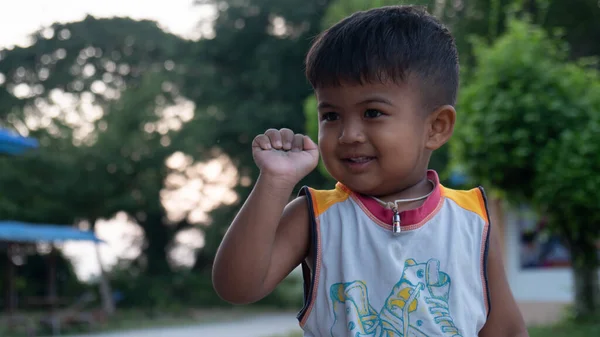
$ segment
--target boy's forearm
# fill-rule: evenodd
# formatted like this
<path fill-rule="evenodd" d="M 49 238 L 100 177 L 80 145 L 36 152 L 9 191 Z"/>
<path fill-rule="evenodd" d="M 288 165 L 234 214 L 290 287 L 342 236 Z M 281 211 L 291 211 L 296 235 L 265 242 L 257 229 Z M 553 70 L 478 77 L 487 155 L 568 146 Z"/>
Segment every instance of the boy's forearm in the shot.
<path fill-rule="evenodd" d="M 242 303 L 255 301 L 256 293 L 261 289 L 270 264 L 273 245 L 278 225 L 285 207 L 294 188 L 293 184 L 262 175 L 257 181 L 253 190 L 232 223 L 219 248 L 216 256 L 213 271 L 213 284 L 219 295 L 229 301 Z"/>

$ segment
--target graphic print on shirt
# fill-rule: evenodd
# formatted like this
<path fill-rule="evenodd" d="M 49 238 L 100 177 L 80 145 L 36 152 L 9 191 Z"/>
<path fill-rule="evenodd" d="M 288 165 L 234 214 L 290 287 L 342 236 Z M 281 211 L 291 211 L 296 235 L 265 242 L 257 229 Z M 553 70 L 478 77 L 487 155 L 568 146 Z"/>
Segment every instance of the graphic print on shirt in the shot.
<path fill-rule="evenodd" d="M 449 297 L 451 282 L 450 276 L 440 270 L 440 262 L 436 259 L 431 259 L 423 263 L 418 263 L 413 259 L 407 259 L 405 263 L 401 279 L 393 288 L 379 312 L 369 303 L 367 283 L 360 281 L 333 284 L 330 288 L 330 297 L 333 303 L 334 322 L 331 328 L 331 337 L 351 336 L 356 337 L 428 337 L 432 336 L 461 337 L 459 330 L 454 323 L 449 308 Z"/>

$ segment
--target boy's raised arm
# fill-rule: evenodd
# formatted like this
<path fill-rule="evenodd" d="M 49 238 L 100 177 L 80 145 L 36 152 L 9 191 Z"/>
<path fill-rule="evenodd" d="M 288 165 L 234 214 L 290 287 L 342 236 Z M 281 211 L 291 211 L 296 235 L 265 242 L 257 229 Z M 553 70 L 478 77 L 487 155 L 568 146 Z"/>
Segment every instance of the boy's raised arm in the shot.
<path fill-rule="evenodd" d="M 252 145 L 254 158 L 261 172 L 252 192 L 233 221 L 218 250 L 213 269 L 213 285 L 219 296 L 232 303 L 243 304 L 258 301 L 270 293 L 282 279 L 292 271 L 307 255 L 309 244 L 308 208 L 303 198 L 298 198 L 286 205 L 295 186 L 300 180 L 315 168 L 318 162 L 318 151 L 316 146 L 308 137 L 294 133 L 288 129 L 277 130 L 269 129 L 265 134 L 257 136 Z"/>

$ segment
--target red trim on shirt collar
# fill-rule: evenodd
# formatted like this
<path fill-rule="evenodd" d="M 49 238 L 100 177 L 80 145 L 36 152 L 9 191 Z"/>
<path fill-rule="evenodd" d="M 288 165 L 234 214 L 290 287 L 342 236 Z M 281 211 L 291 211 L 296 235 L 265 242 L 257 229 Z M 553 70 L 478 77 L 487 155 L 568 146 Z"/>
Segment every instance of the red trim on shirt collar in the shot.
<path fill-rule="evenodd" d="M 441 198 L 441 191 L 438 174 L 433 170 L 428 170 L 427 175 L 428 179 L 433 181 L 435 185 L 433 192 L 431 194 L 420 207 L 413 209 L 400 212 L 401 224 L 402 227 L 415 225 L 421 222 L 436 210 Z M 352 192 L 357 198 L 366 208 L 374 216 L 382 222 L 391 225 L 392 223 L 393 212 L 389 209 L 385 208 L 375 200 L 367 196 Z M 338 183 L 343 189 L 348 190 L 346 187 Z"/>

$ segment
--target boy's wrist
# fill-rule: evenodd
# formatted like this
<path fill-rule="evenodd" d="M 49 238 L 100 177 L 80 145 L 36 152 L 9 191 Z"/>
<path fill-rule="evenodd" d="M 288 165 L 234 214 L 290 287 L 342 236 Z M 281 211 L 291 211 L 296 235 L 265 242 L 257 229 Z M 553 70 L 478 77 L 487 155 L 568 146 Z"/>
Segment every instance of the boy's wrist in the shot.
<path fill-rule="evenodd" d="M 298 182 L 293 179 L 289 177 L 284 177 L 267 174 L 261 172 L 257 180 L 257 185 L 261 185 L 268 191 L 277 195 L 282 194 L 289 196 Z"/>

